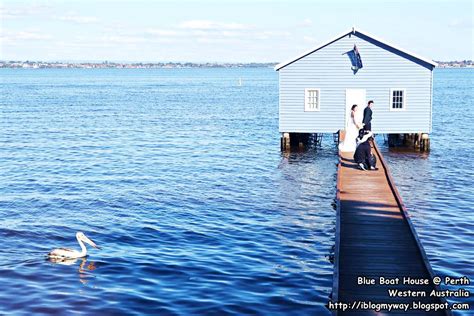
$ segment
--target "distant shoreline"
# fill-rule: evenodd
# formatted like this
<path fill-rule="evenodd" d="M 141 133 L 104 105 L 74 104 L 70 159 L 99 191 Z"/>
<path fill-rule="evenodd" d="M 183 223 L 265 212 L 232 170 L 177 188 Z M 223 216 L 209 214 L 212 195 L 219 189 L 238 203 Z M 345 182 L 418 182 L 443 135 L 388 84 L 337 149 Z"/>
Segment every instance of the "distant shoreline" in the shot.
<path fill-rule="evenodd" d="M 211 63 L 175 62 L 158 62 L 154 63 L 148 62 L 139 62 L 133 63 L 123 62 L 110 62 L 106 61 L 102 62 L 54 62 L 32 61 L 0 61 L 0 68 L 16 68 L 39 69 L 159 69 L 214 68 L 272 68 L 279 63 L 274 62 L 266 63 Z M 472 60 L 464 60 L 462 61 L 436 61 L 438 64 L 438 68 L 474 68 L 474 64 Z"/>
<path fill-rule="evenodd" d="M 46 69 L 50 68 L 55 69 L 76 68 L 83 69 L 168 69 L 191 68 L 272 68 L 277 64 L 276 62 L 270 63 L 202 63 L 180 62 L 165 62 L 149 63 L 145 62 L 129 63 L 107 62 L 109 61 L 99 62 L 53 62 L 31 61 L 0 61 L 0 68 L 21 68 Z"/>

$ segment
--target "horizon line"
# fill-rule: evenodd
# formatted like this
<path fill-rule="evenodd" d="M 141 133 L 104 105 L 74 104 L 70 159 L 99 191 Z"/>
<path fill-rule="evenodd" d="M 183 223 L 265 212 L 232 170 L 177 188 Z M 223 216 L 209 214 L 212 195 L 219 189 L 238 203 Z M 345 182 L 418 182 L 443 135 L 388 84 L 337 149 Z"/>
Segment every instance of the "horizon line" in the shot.
<path fill-rule="evenodd" d="M 280 62 L 274 61 L 160 61 L 140 60 L 136 61 L 124 60 L 110 60 L 106 59 L 102 60 L 71 60 L 65 59 L 63 60 L 59 59 L 55 60 L 27 59 L 23 60 L 21 59 L 8 59 L 0 58 L 0 62 L 16 62 L 31 63 L 35 62 L 52 63 L 69 63 L 73 64 L 86 63 L 97 63 L 101 64 L 108 63 L 118 63 L 127 64 L 148 63 L 154 64 L 167 63 L 180 63 L 203 64 L 277 64 Z M 439 60 L 433 59 L 433 61 L 438 62 L 444 63 L 455 62 L 472 62 L 472 59 L 461 59 L 443 60 Z"/>
<path fill-rule="evenodd" d="M 278 61 L 188 61 L 182 60 L 170 61 L 164 60 L 160 61 L 140 60 L 135 61 L 127 60 L 111 60 L 107 59 L 99 60 L 87 60 L 65 59 L 48 60 L 34 59 L 10 59 L 0 58 L 0 62 L 34 62 L 57 63 L 61 62 L 66 63 L 131 63 L 182 63 L 205 64 L 211 63 L 218 64 L 249 64 L 253 63 L 264 64 L 269 64 L 278 63 Z"/>

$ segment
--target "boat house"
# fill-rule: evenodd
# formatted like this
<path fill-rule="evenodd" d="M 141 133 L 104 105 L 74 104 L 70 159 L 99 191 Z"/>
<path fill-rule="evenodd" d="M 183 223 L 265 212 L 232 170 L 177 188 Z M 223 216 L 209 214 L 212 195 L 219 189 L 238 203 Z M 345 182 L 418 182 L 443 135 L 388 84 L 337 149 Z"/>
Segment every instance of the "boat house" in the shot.
<path fill-rule="evenodd" d="M 437 65 L 434 61 L 407 51 L 358 29 L 353 28 L 328 41 L 276 66 L 275 70 L 279 72 L 279 130 L 282 135 L 282 149 L 288 148 L 312 136 L 327 133 L 336 133 L 344 128 L 350 114 L 350 109 L 353 104 L 357 104 L 360 115 L 370 99 L 374 101 L 373 112 L 372 130 L 376 133 L 393 135 L 427 139 L 432 127 L 432 92 L 433 70 Z"/>

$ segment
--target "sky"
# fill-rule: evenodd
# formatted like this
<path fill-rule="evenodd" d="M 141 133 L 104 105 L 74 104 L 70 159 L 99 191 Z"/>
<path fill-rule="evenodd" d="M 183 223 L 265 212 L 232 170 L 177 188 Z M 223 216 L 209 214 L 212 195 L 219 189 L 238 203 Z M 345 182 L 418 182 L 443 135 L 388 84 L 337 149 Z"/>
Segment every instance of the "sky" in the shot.
<path fill-rule="evenodd" d="M 430 1 L 371 1 L 365 0 L 353 1 L 276 1 L 255 0 L 227 1 L 192 0 L 184 1 L 111 1 L 101 0 L 89 1 L 24 1 L 0 0 L 0 60 L 88 61 L 159 62 L 278 62 L 289 59 L 330 39 L 354 26 L 373 35 L 419 55 L 439 61 L 474 59 L 474 13 L 472 0 Z"/>

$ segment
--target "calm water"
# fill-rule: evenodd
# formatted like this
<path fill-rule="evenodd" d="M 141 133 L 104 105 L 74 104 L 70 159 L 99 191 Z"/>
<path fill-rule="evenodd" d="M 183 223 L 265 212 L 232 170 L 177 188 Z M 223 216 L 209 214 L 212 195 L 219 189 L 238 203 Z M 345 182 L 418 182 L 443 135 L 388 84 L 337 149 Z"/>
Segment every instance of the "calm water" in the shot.
<path fill-rule="evenodd" d="M 76 314 L 212 314 L 331 315 L 324 306 L 331 291 L 333 266 L 329 259 L 334 243 L 335 214 L 333 203 L 335 195 L 336 151 L 328 135 L 321 150 L 282 155 L 279 150 L 278 117 L 278 76 L 272 69 L 107 70 L 2 70 L 0 102 L 0 234 L 2 249 L 0 253 L 0 312 Z M 473 185 L 473 147 L 468 146 L 473 118 L 472 97 L 473 70 L 437 70 L 435 75 L 433 151 L 426 157 L 414 154 L 386 153 L 393 173 L 436 272 L 451 275 L 473 275 L 473 197 L 469 190 Z M 92 249 L 88 258 L 66 265 L 53 264 L 43 258 L 52 247 L 78 247 L 73 234 L 80 229 L 104 249 Z M 240 77 L 244 86 L 237 86 Z"/>

